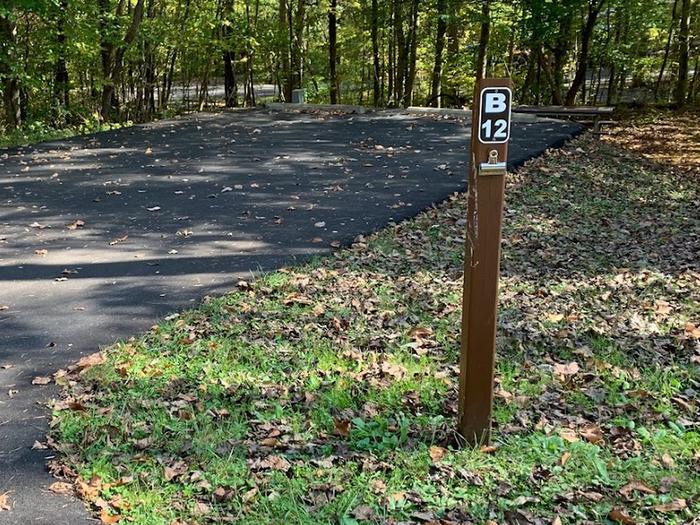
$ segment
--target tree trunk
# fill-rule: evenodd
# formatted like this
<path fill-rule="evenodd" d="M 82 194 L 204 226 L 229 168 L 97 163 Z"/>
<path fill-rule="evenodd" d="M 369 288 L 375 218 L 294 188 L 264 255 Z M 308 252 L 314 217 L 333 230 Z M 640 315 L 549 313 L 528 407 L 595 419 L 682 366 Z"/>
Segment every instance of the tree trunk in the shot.
<path fill-rule="evenodd" d="M 486 76 L 486 61 L 487 51 L 490 35 L 490 0 L 481 0 L 481 16 L 480 31 L 479 44 L 476 62 L 475 74 L 477 82 Z"/>
<path fill-rule="evenodd" d="M 232 14 L 234 6 L 233 0 L 229 0 L 224 6 L 223 22 L 221 25 L 221 31 L 224 49 L 222 58 L 224 63 L 224 102 L 226 107 L 236 107 L 238 104 L 238 87 L 235 72 L 235 67 L 234 63 L 235 57 L 235 52 L 231 41 L 233 31 L 231 23 L 226 19 Z"/>
<path fill-rule="evenodd" d="M 654 98 L 657 102 L 658 99 L 660 88 L 669 58 L 674 28 L 676 23 L 677 10 L 678 0 L 674 0 L 671 22 L 664 52 L 664 55 L 655 86 L 654 91 Z"/>
<path fill-rule="evenodd" d="M 380 80 L 380 59 L 379 52 L 378 29 L 378 20 L 379 16 L 378 11 L 378 0 L 372 0 L 371 15 L 371 34 L 373 63 L 373 104 L 376 108 L 380 106 L 381 93 Z"/>
<path fill-rule="evenodd" d="M 413 90 L 415 81 L 417 66 L 418 27 L 419 5 L 420 0 L 413 0 L 412 7 L 411 24 L 409 32 L 409 40 L 408 59 L 405 88 L 402 102 L 404 106 L 410 106 L 413 102 Z"/>
<path fill-rule="evenodd" d="M 338 104 L 338 89 L 337 66 L 337 0 L 330 0 L 330 7 L 328 13 L 329 41 L 329 60 L 330 104 Z"/>
<path fill-rule="evenodd" d="M 66 48 L 65 19 L 68 1 L 62 0 L 60 2 L 56 20 L 56 33 L 57 59 L 55 64 L 53 94 L 54 99 L 57 106 L 63 106 L 64 109 L 68 109 L 70 105 L 69 94 L 69 76 L 66 61 Z"/>
<path fill-rule="evenodd" d="M 403 27 L 403 12 L 401 0 L 393 0 L 393 18 L 396 53 L 395 75 L 394 84 L 394 100 L 397 105 L 403 105 L 403 100 L 406 71 L 407 54 L 405 37 Z"/>
<path fill-rule="evenodd" d="M 303 77 L 303 35 L 305 24 L 306 10 L 306 0 L 298 0 L 296 13 L 292 21 L 292 14 L 290 9 L 289 17 L 292 35 L 292 62 L 293 86 L 298 89 L 302 87 Z"/>
<path fill-rule="evenodd" d="M 15 21 L 11 18 L 12 12 L 0 14 L 0 33 L 4 41 L 5 45 L 0 47 L 2 50 L 0 57 L 0 76 L 3 82 L 3 98 L 5 114 L 5 121 L 10 129 L 16 129 L 21 125 L 22 119 L 20 97 L 20 84 L 16 74 L 13 70 L 13 65 L 17 60 L 15 47 L 16 43 L 16 34 L 17 30 Z"/>
<path fill-rule="evenodd" d="M 248 45 L 245 52 L 246 61 L 245 100 L 246 107 L 253 107 L 256 105 L 254 88 L 254 50 Z M 250 0 L 246 0 L 245 4 L 246 20 L 246 29 L 247 35 L 251 35 L 253 31 L 252 28 L 255 24 L 251 21 L 250 4 Z M 256 1 L 255 18 L 257 21 L 258 4 Z"/>
<path fill-rule="evenodd" d="M 283 89 L 283 98 L 285 102 L 291 101 L 292 81 L 290 67 L 290 53 L 291 45 L 290 38 L 289 15 L 289 9 L 287 5 L 287 0 L 279 0 L 278 9 L 278 36 L 280 39 L 280 49 L 282 76 L 281 82 Z"/>
<path fill-rule="evenodd" d="M 681 0 L 680 28 L 678 35 L 678 74 L 674 92 L 674 101 L 676 106 L 680 107 L 685 104 L 688 87 L 689 65 L 689 37 L 690 15 L 690 8 L 691 0 Z"/>
<path fill-rule="evenodd" d="M 552 99 L 558 101 L 554 104 L 560 105 L 563 98 L 564 86 L 564 69 L 568 62 L 569 54 L 572 43 L 573 14 L 573 10 L 569 10 L 561 17 L 559 25 L 559 33 L 556 39 L 556 43 L 553 49 L 553 61 L 551 73 L 551 82 L 550 87 L 552 90 Z"/>
<path fill-rule="evenodd" d="M 101 116 L 104 121 L 110 121 L 119 110 L 119 105 L 115 90 L 117 85 L 121 84 L 121 77 L 123 66 L 123 59 L 126 51 L 136 37 L 144 14 L 144 0 L 139 0 L 133 9 L 131 20 L 125 36 L 117 47 L 112 43 L 108 36 L 111 31 L 106 30 L 107 21 L 110 16 L 107 12 L 109 8 L 109 0 L 99 0 L 101 10 L 100 29 L 102 62 L 104 83 L 101 100 Z M 116 15 L 117 20 L 122 14 L 123 8 L 123 2 L 119 2 Z"/>
<path fill-rule="evenodd" d="M 434 65 L 432 73 L 431 89 L 430 98 L 432 107 L 441 107 L 441 92 L 443 61 L 443 52 L 445 45 L 445 37 L 447 29 L 446 11 L 447 5 L 447 0 L 437 0 L 437 8 L 438 14 L 434 61 Z"/>
<path fill-rule="evenodd" d="M 461 22 L 457 16 L 461 5 L 462 0 L 448 0 L 448 6 L 449 18 L 447 22 L 447 44 L 446 67 L 443 73 L 444 80 L 442 84 L 442 90 L 443 98 L 449 97 L 453 105 L 459 106 L 457 98 L 458 90 L 458 85 L 452 73 L 455 71 L 455 61 L 459 55 L 459 43 Z"/>
<path fill-rule="evenodd" d="M 571 86 L 568 91 L 564 102 L 567 105 L 574 105 L 577 94 L 585 80 L 588 62 L 588 57 L 591 40 L 598 16 L 603 6 L 605 0 L 589 0 L 588 7 L 588 15 L 581 36 L 581 49 L 578 61 L 577 69 Z"/>
<path fill-rule="evenodd" d="M 688 102 L 692 104 L 696 101 L 697 95 L 698 78 L 699 74 L 700 64 L 700 53 L 696 55 L 694 66 L 694 72 L 692 80 L 689 87 Z"/>

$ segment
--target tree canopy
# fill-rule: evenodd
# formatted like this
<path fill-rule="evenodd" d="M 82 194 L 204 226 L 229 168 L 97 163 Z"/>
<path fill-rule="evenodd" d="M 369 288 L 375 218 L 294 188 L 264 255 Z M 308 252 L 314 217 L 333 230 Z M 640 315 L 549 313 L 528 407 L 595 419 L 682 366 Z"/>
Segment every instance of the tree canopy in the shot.
<path fill-rule="evenodd" d="M 1 0 L 0 5 L 0 82 L 5 130 L 38 120 L 60 126 L 91 117 L 102 121 L 147 120 L 176 103 L 178 89 L 192 88 L 195 108 L 207 105 L 211 85 L 223 85 L 226 106 L 256 105 L 256 84 L 274 84 L 278 98 L 289 102 L 293 88 L 305 88 L 310 101 L 399 107 L 408 105 L 461 106 L 468 102 L 477 76 L 511 76 L 516 86 L 516 101 L 522 104 L 607 104 L 628 103 L 695 104 L 698 100 L 698 50 L 700 46 L 699 1 L 693 0 L 141 0 Z"/>

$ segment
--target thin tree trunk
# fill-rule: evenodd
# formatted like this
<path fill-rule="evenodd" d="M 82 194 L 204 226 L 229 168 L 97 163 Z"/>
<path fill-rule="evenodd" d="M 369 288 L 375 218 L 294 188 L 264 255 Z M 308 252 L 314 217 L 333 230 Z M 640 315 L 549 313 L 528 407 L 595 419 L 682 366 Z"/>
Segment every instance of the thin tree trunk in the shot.
<path fill-rule="evenodd" d="M 224 63 L 224 102 L 226 107 L 236 107 L 238 104 L 238 87 L 236 79 L 234 62 L 235 58 L 235 52 L 231 41 L 233 32 L 232 25 L 227 19 L 233 12 L 234 6 L 233 0 L 230 0 L 225 3 L 224 8 L 223 21 L 221 25 L 221 31 L 224 49 L 222 58 Z"/>
<path fill-rule="evenodd" d="M 60 2 L 56 20 L 56 34 L 57 56 L 55 67 L 53 96 L 56 103 L 66 109 L 70 107 L 69 90 L 69 76 L 66 61 L 66 47 L 65 18 L 68 5 L 68 0 L 61 0 Z"/>
<path fill-rule="evenodd" d="M 401 0 L 393 0 L 393 17 L 396 51 L 396 70 L 394 84 L 394 99 L 397 105 L 403 105 L 403 100 L 406 72 L 407 53 L 406 52 L 406 44 L 403 27 L 403 12 Z"/>
<path fill-rule="evenodd" d="M 481 16 L 480 31 L 479 44 L 476 62 L 476 68 L 475 75 L 477 81 L 485 77 L 487 73 L 486 68 L 486 59 L 490 35 L 490 0 L 481 0 Z"/>
<path fill-rule="evenodd" d="M 5 117 L 5 121 L 10 129 L 16 129 L 21 125 L 22 121 L 20 98 L 20 84 L 18 79 L 12 71 L 12 65 L 16 59 L 16 22 L 11 18 L 12 12 L 0 14 L 0 34 L 2 35 L 5 45 L 0 47 L 2 53 L 0 56 L 0 77 L 3 78 L 3 97 Z"/>
<path fill-rule="evenodd" d="M 412 9 L 411 24 L 409 34 L 409 38 L 408 63 L 405 88 L 403 100 L 403 106 L 411 106 L 413 102 L 413 93 L 417 67 L 418 26 L 419 8 L 419 4 L 420 0 L 413 0 Z"/>
<path fill-rule="evenodd" d="M 133 10 L 129 26 L 124 37 L 117 47 L 108 39 L 108 32 L 106 26 L 106 20 L 110 16 L 107 12 L 109 8 L 109 0 L 100 0 L 101 16 L 100 26 L 102 61 L 104 81 L 101 104 L 101 115 L 103 120 L 110 121 L 118 110 L 118 102 L 115 92 L 116 86 L 120 85 L 123 66 L 123 59 L 126 51 L 136 37 L 144 14 L 144 0 L 138 0 Z M 123 8 L 123 1 L 118 4 L 116 15 L 118 19 L 122 14 Z"/>
<path fill-rule="evenodd" d="M 290 68 L 291 32 L 291 24 L 289 14 L 291 10 L 287 4 L 287 0 L 279 0 L 278 9 L 278 36 L 280 39 L 280 48 L 282 76 L 283 96 L 285 102 L 291 101 L 292 83 L 292 78 Z"/>
<path fill-rule="evenodd" d="M 330 7 L 328 13 L 329 43 L 329 60 L 330 104 L 338 104 L 338 89 L 337 66 L 337 0 L 330 0 Z"/>
<path fill-rule="evenodd" d="M 662 62 L 654 89 L 654 99 L 658 102 L 660 88 L 669 58 L 673 34 L 676 23 L 677 10 L 678 0 L 674 0 L 671 22 L 665 48 Z"/>
<path fill-rule="evenodd" d="M 378 0 L 372 0 L 371 15 L 371 34 L 373 63 L 373 104 L 375 107 L 379 107 L 381 98 L 380 77 L 380 60 L 378 34 L 378 20 L 379 16 L 378 11 Z"/>
<path fill-rule="evenodd" d="M 443 63 L 443 52 L 445 45 L 445 37 L 447 29 L 447 25 L 446 16 L 447 0 L 437 0 L 437 8 L 438 14 L 434 61 L 434 65 L 432 74 L 430 100 L 433 107 L 441 107 L 441 91 Z"/>
<path fill-rule="evenodd" d="M 588 15 L 582 32 L 581 41 L 581 49 L 578 61 L 578 64 L 574 79 L 566 96 L 565 101 L 565 105 L 574 105 L 577 94 L 585 80 L 588 62 L 588 57 L 591 40 L 598 16 L 603 6 L 605 0 L 589 0 L 588 7 Z"/>
<path fill-rule="evenodd" d="M 689 37 L 690 15 L 690 8 L 691 0 L 681 0 L 680 29 L 678 35 L 678 74 L 674 92 L 674 99 L 675 105 L 679 107 L 685 105 L 688 88 L 689 64 Z"/>
<path fill-rule="evenodd" d="M 696 99 L 697 95 L 698 80 L 700 65 L 700 53 L 696 55 L 694 66 L 694 72 L 692 80 L 689 87 L 688 100 L 689 103 L 694 103 Z"/>

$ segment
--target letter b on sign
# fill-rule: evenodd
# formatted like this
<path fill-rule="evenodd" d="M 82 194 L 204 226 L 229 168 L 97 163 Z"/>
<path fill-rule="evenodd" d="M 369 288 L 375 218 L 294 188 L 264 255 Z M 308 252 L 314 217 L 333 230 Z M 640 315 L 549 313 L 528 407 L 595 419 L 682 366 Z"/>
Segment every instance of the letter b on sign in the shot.
<path fill-rule="evenodd" d="M 479 133 L 479 142 L 486 144 L 496 144 L 508 142 L 510 136 L 512 91 L 508 88 L 492 88 L 485 88 L 481 91 L 480 98 Z"/>
<path fill-rule="evenodd" d="M 487 113 L 503 113 L 507 108 L 506 102 L 507 98 L 504 93 L 490 92 L 484 92 L 484 100 L 485 105 L 484 112 Z"/>

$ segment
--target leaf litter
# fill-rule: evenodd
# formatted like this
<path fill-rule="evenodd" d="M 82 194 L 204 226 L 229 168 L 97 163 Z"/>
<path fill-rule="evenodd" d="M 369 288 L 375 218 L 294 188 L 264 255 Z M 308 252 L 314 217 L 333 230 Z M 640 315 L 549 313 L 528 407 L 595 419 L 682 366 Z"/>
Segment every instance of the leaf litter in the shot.
<path fill-rule="evenodd" d="M 462 450 L 454 431 L 457 406 L 459 331 L 465 199 L 461 194 L 409 221 L 391 226 L 318 263 L 271 273 L 154 327 L 146 335 L 123 342 L 54 376 L 65 392 L 54 405 L 51 445 L 62 453 L 61 473 L 78 483 L 101 479 L 86 499 L 99 516 L 118 516 L 136 523 L 280 522 L 292 512 L 304 523 L 354 522 L 519 523 L 686 522 L 699 513 L 700 459 L 697 398 L 700 357 L 700 242 L 697 185 L 683 170 L 670 170 L 615 143 L 598 141 L 586 135 L 531 162 L 508 178 L 503 250 L 493 446 Z"/>

